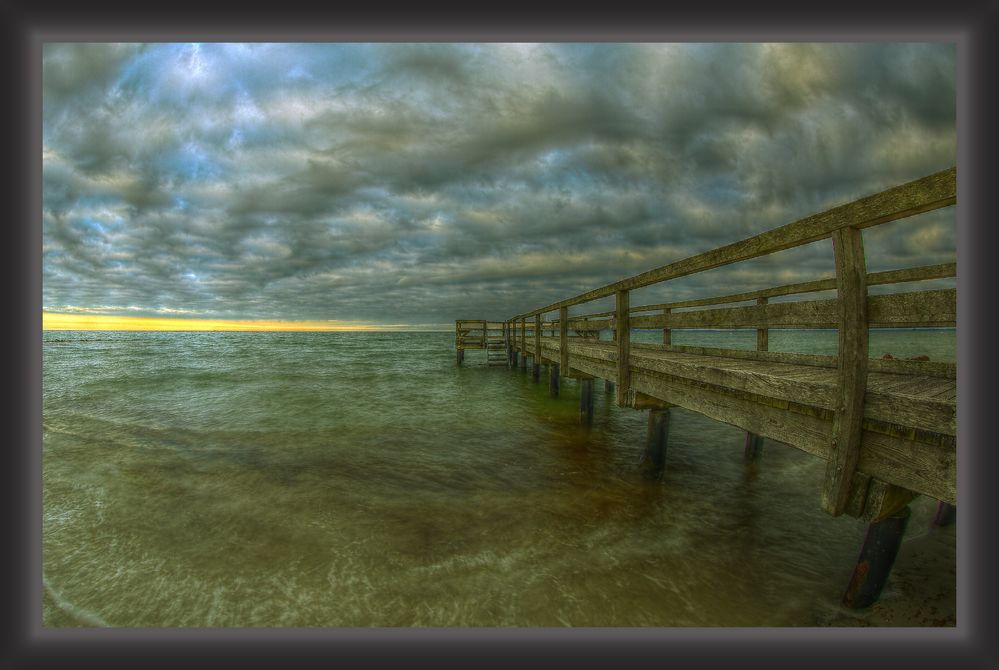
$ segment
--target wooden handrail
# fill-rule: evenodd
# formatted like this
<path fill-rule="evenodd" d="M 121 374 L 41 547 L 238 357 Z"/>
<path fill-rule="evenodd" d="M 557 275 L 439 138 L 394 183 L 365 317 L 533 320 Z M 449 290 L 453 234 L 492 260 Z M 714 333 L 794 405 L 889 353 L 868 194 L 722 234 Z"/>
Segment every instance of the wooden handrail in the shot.
<path fill-rule="evenodd" d="M 952 205 L 956 202 L 956 168 L 952 167 L 936 173 L 764 232 L 746 239 L 662 266 L 520 315 L 514 316 L 511 320 L 522 319 L 610 296 L 625 290 L 631 290 L 766 255 L 830 237 L 836 231 L 846 228 L 863 229 Z"/>

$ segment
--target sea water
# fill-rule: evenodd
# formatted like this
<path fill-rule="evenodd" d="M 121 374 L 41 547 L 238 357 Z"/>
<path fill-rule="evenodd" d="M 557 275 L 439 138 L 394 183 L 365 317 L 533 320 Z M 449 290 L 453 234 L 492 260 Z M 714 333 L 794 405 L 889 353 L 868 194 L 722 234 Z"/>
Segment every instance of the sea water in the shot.
<path fill-rule="evenodd" d="M 42 544 L 43 625 L 133 627 L 814 626 L 835 610 L 856 560 L 866 526 L 853 518 L 829 516 L 818 509 L 825 461 L 768 439 L 758 464 L 743 463 L 743 431 L 682 409 L 672 411 L 665 474 L 659 482 L 640 475 L 648 413 L 619 407 L 597 382 L 593 427 L 579 426 L 577 382 L 563 378 L 560 398 L 550 398 L 546 378 L 536 383 L 529 372 L 485 365 L 485 352 L 468 351 L 463 366 L 455 366 L 454 333 L 91 332 L 48 331 L 43 334 Z M 871 355 L 955 360 L 955 331 L 872 331 Z M 835 354 L 836 331 L 771 331 L 770 349 Z M 755 348 L 755 332 L 674 332 L 674 343 Z M 926 532 L 937 501 L 915 500 L 908 535 Z M 635 341 L 656 341 L 662 334 L 634 332 Z"/>

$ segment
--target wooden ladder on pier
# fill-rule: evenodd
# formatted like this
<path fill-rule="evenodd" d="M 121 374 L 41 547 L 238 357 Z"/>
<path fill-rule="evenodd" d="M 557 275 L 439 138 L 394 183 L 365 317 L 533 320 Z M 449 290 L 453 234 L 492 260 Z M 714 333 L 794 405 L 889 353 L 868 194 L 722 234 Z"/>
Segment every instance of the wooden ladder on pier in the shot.
<path fill-rule="evenodd" d="M 507 366 L 507 355 L 505 329 L 503 322 L 491 322 L 484 320 L 458 320 L 456 323 L 455 340 L 458 353 L 458 364 L 460 365 L 464 358 L 464 351 L 470 349 L 478 349 L 485 350 L 487 355 L 487 366 Z"/>
<path fill-rule="evenodd" d="M 507 366 L 507 355 L 505 341 L 502 336 L 486 336 L 487 364 L 491 366 Z"/>

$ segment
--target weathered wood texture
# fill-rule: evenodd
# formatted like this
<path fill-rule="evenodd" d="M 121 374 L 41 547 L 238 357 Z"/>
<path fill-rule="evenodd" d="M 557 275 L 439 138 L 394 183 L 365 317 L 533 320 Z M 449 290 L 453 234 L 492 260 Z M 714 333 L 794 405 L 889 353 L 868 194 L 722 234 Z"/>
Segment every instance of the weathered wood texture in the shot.
<path fill-rule="evenodd" d="M 860 229 L 904 218 L 954 204 L 956 200 L 956 168 L 951 168 L 813 215 L 740 241 L 627 278 L 530 312 L 522 316 L 544 313 L 642 287 L 737 262 L 747 260 L 827 238 L 835 231 L 847 227 Z"/>
<path fill-rule="evenodd" d="M 771 304 L 763 302 L 757 305 L 708 309 L 659 315 L 632 316 L 629 320 L 630 328 L 663 328 L 813 328 L 832 329 L 838 327 L 838 299 L 788 302 Z M 956 325 L 956 289 L 932 290 L 865 297 L 865 308 L 869 313 L 869 327 L 952 327 Z M 570 327 L 597 327 L 601 322 L 589 320 L 581 322 L 570 322 Z"/>
<path fill-rule="evenodd" d="M 907 506 L 897 513 L 883 520 L 869 524 L 860 556 L 850 582 L 842 600 L 847 607 L 855 609 L 866 608 L 876 601 L 886 582 L 892 566 L 897 556 L 911 512 Z"/>
<path fill-rule="evenodd" d="M 869 358 L 869 328 L 924 327 L 955 327 L 957 319 L 957 291 L 952 288 L 867 295 L 867 287 L 953 278 L 958 273 L 955 262 L 867 274 L 863 254 L 862 229 L 956 203 L 956 170 L 951 168 L 719 248 L 668 264 L 511 318 L 511 348 L 559 365 L 561 375 L 583 379 L 603 378 L 615 388 L 618 405 L 636 407 L 681 406 L 742 428 L 754 436 L 787 443 L 828 461 L 821 506 L 831 513 L 879 521 L 895 513 L 917 492 L 956 505 L 956 365 L 950 362 Z M 831 237 L 836 270 L 835 277 L 718 296 L 631 307 L 631 290 L 769 254 Z M 837 356 L 768 351 L 770 328 L 835 328 L 839 336 Z M 686 328 L 736 328 L 757 330 L 757 351 L 673 345 L 672 330 Z M 567 316 L 568 307 L 615 295 L 615 311 Z M 631 343 L 630 329 L 663 329 L 662 344 Z M 528 343 L 525 324 L 528 317 L 535 317 L 535 337 Z M 809 293 L 837 292 L 833 299 L 801 299 Z M 599 341 L 597 334 L 610 328 L 613 342 Z M 558 321 L 542 322 L 540 316 L 557 310 Z M 521 330 L 519 346 L 515 337 L 517 320 Z"/>
<path fill-rule="evenodd" d="M 535 349 L 535 355 L 534 362 L 536 366 L 540 366 L 542 361 L 540 344 L 542 335 L 541 330 L 541 315 L 535 315 L 534 335 Z M 539 368 L 534 371 L 534 378 L 537 380 L 540 374 L 540 370 Z"/>
<path fill-rule="evenodd" d="M 570 368 L 568 354 L 568 349 L 567 345 L 568 337 L 568 316 L 566 306 L 559 309 L 559 327 L 560 349 L 560 358 L 559 358 L 561 369 L 568 372 Z"/>
<path fill-rule="evenodd" d="M 861 230 L 851 228 L 842 228 L 834 232 L 833 240 L 838 292 L 838 379 L 832 428 L 831 455 L 826 468 L 822 498 L 822 509 L 835 516 L 842 514 L 847 504 L 849 489 L 859 456 L 867 379 L 868 341 L 866 269 Z"/>
<path fill-rule="evenodd" d="M 617 406 L 624 406 L 630 386 L 630 329 L 628 325 L 629 301 L 629 291 L 618 291 L 616 295 L 616 330 L 618 334 L 617 343 L 617 368 L 616 373 L 617 395 Z"/>
<path fill-rule="evenodd" d="M 769 331 L 767 327 L 757 329 L 757 351 L 767 351 L 769 347 L 769 339 L 768 337 Z M 757 299 L 757 304 L 763 306 L 768 304 L 768 298 L 762 297 Z"/>
<path fill-rule="evenodd" d="M 679 405 L 770 439 L 786 443 L 828 461 L 838 378 L 836 369 L 786 363 L 779 366 L 758 365 L 758 360 L 693 355 L 659 348 L 632 349 L 629 359 L 631 393 L 621 399 L 630 405 L 641 393 L 663 404 Z M 857 472 L 864 476 L 956 504 L 956 451 L 953 428 L 956 424 L 956 401 L 936 399 L 934 388 L 948 387 L 953 381 L 942 377 L 923 377 L 921 387 L 909 393 L 893 392 L 890 387 L 902 375 L 868 374 L 868 387 L 884 389 L 877 398 L 868 390 L 864 405 L 864 418 Z M 616 380 L 618 372 L 617 343 L 576 340 L 569 341 L 572 369 L 605 380 Z M 559 355 L 560 344 L 554 337 L 542 340 L 542 351 L 553 358 Z M 857 517 L 863 512 L 863 499 L 845 512 Z M 867 478 L 852 477 L 867 487 Z"/>
<path fill-rule="evenodd" d="M 639 306 L 633 306 L 631 312 L 650 311 L 714 305 L 815 292 L 836 290 L 836 278 L 832 278 L 806 282 L 735 294 L 668 303 Z M 867 275 L 867 286 L 882 285 L 956 277 L 956 262 L 873 273 Z M 611 313 L 584 315 L 592 319 L 606 316 Z"/>

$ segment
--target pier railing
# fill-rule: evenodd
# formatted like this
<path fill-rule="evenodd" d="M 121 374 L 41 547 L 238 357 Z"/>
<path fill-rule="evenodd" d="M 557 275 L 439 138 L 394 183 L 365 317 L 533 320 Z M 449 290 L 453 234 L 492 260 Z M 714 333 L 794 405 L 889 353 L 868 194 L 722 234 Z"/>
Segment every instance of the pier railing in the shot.
<path fill-rule="evenodd" d="M 686 258 L 518 315 L 497 324 L 506 346 L 557 366 L 563 376 L 602 377 L 616 383 L 617 405 L 637 407 L 646 399 L 684 406 L 798 447 L 828 459 L 821 506 L 834 516 L 846 512 L 859 516 L 867 500 L 879 490 L 881 502 L 902 492 L 923 492 L 953 504 L 956 500 L 956 406 L 953 398 L 956 375 L 955 363 L 922 360 L 870 359 L 868 345 L 869 328 L 956 327 L 956 288 L 869 295 L 867 287 L 956 277 L 955 262 L 868 274 L 862 230 L 956 204 L 956 168 L 950 168 L 713 250 Z M 714 297 L 632 306 L 630 293 L 634 290 L 831 238 L 835 277 Z M 837 356 L 768 351 L 771 328 L 837 328 Z M 756 351 L 673 345 L 672 330 L 706 328 L 757 329 Z M 614 295 L 615 309 L 609 312 L 569 315 L 569 308 Z M 631 343 L 630 329 L 662 329 L 662 345 Z M 835 289 L 837 298 L 769 303 L 770 298 L 801 295 Z M 599 341 L 598 332 L 609 329 L 615 333 L 613 343 Z M 908 383 L 905 393 L 891 391 Z M 829 370 L 824 376 L 808 370 Z"/>
<path fill-rule="evenodd" d="M 464 351 L 470 349 L 474 350 L 479 349 L 487 351 L 487 362 L 491 365 L 505 365 L 506 361 L 505 349 L 507 341 L 505 336 L 506 330 L 506 324 L 502 322 L 494 322 L 483 320 L 457 320 L 455 328 L 455 341 L 457 353 L 457 358 L 459 365 L 464 359 Z"/>

